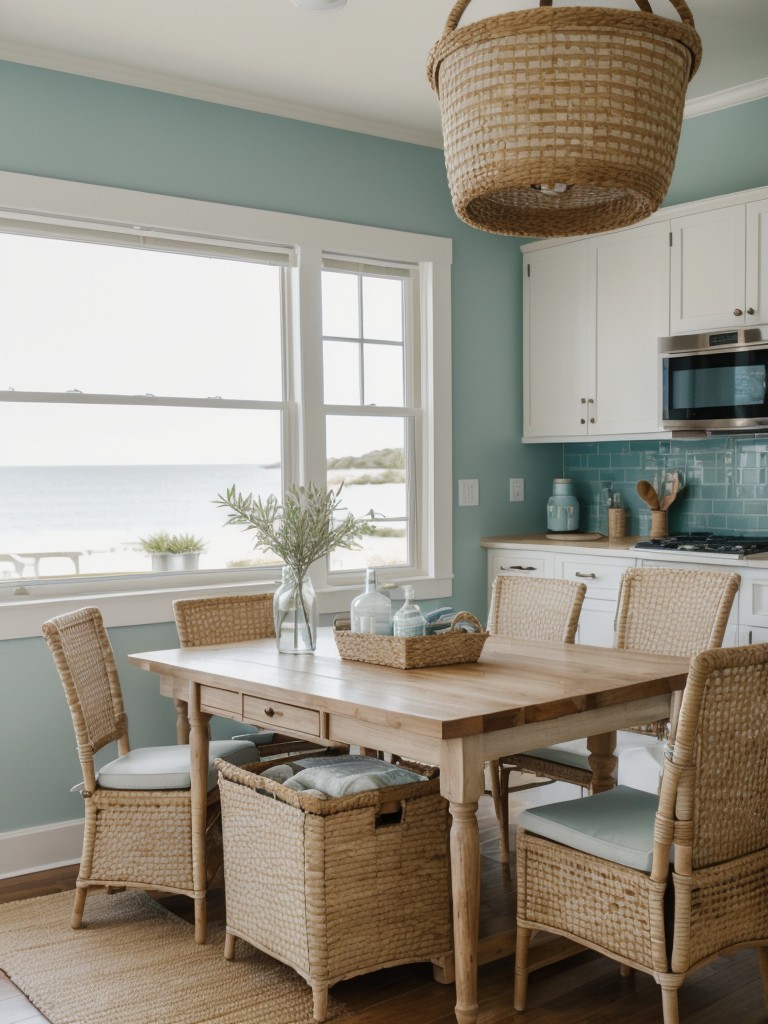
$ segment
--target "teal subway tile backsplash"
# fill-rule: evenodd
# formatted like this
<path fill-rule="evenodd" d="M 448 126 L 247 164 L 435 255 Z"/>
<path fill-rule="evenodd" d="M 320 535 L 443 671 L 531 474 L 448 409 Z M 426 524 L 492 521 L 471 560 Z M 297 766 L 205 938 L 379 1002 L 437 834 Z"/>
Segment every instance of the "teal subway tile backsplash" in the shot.
<path fill-rule="evenodd" d="M 564 445 L 563 475 L 573 479 L 581 507 L 581 529 L 607 533 L 607 511 L 600 499 L 606 487 L 620 494 L 628 513 L 627 534 L 646 535 L 650 532 L 650 512 L 636 493 L 637 481 L 647 479 L 659 490 L 668 474 L 677 471 L 684 485 L 669 510 L 669 533 L 709 531 L 733 535 L 768 536 L 768 437 L 761 435 L 732 435 L 724 437 L 691 441 L 662 441 L 595 442 Z"/>

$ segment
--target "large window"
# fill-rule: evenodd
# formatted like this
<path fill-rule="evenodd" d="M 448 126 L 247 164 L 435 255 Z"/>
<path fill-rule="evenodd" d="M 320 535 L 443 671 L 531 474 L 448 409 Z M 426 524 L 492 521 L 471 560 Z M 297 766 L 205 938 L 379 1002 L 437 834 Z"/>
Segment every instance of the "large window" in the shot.
<path fill-rule="evenodd" d="M 421 580 L 443 594 L 450 571 L 450 534 L 433 514 L 450 497 L 450 461 L 434 442 L 450 432 L 450 377 L 441 367 L 449 350 L 449 244 L 445 240 L 37 179 L 0 174 L 0 182 L 25 200 L 0 221 L 0 597 L 82 590 L 82 582 L 105 590 L 271 583 L 278 574 L 274 555 L 253 549 L 251 535 L 225 525 L 226 513 L 213 502 L 228 486 L 265 495 L 310 480 L 342 489 L 344 504 L 356 514 L 375 513 L 360 550 L 336 552 L 316 570 L 316 584 L 327 592 L 357 586 L 364 566 L 377 565 L 393 579 Z M 158 558 L 169 537 L 171 548 L 199 547 L 184 559 Z M 114 211 L 114 219 L 100 221 L 92 216 L 92 205 Z"/>

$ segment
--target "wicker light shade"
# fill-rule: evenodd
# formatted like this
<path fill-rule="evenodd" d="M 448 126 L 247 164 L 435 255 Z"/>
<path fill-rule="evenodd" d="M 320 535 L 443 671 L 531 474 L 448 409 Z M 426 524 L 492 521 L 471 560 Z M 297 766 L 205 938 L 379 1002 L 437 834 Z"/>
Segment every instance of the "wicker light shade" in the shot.
<path fill-rule="evenodd" d="M 701 43 L 685 0 L 671 0 L 681 22 L 654 15 L 647 0 L 636 0 L 639 11 L 582 7 L 552 9 L 552 0 L 540 0 L 540 8 L 499 15 L 458 28 L 458 22 L 471 0 L 456 0 L 442 35 L 429 54 L 428 78 L 440 101 L 447 173 L 455 211 L 462 220 L 485 231 L 521 236 L 557 237 L 616 229 L 635 223 L 656 211 L 667 192 L 676 159 L 687 84 L 701 62 Z"/>

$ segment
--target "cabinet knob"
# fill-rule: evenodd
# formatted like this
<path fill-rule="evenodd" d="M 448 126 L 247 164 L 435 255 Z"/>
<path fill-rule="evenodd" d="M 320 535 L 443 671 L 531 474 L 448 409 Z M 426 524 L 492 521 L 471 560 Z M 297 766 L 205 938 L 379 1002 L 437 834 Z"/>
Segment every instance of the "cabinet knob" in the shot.
<path fill-rule="evenodd" d="M 597 575 L 594 573 L 585 573 L 576 571 L 574 575 L 579 578 L 592 579 L 597 579 Z"/>
<path fill-rule="evenodd" d="M 585 404 L 587 403 L 587 399 L 584 397 L 582 397 L 580 401 L 581 401 L 581 404 Z"/>
<path fill-rule="evenodd" d="M 735 308 L 733 311 L 733 315 L 737 317 L 739 317 L 743 316 L 743 310 L 739 308 Z"/>
<path fill-rule="evenodd" d="M 596 421 L 595 417 L 591 417 L 589 422 L 594 425 Z"/>
<path fill-rule="evenodd" d="M 587 400 L 588 404 L 594 404 L 594 399 L 592 398 L 588 398 Z"/>
<path fill-rule="evenodd" d="M 581 418 L 580 421 L 581 424 L 585 424 L 586 423 L 586 419 L 585 418 Z"/>
<path fill-rule="evenodd" d="M 747 314 L 751 316 L 755 315 L 755 309 L 752 307 L 748 307 L 747 310 Z"/>

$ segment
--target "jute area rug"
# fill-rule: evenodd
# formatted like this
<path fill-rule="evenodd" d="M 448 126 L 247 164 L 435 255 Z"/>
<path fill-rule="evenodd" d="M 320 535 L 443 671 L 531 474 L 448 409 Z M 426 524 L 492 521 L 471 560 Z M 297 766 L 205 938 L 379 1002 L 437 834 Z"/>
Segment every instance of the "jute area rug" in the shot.
<path fill-rule="evenodd" d="M 223 960 L 223 927 L 209 926 L 208 942 L 202 946 L 194 942 L 192 925 L 176 917 L 142 892 L 88 895 L 85 912 L 86 927 L 74 931 L 69 925 L 74 893 L 68 892 L 0 905 L 0 968 L 53 1024 L 298 1024 L 312 1024 L 312 989 L 292 970 L 238 940 L 235 962 Z M 329 1001 L 329 1021 L 343 1017 L 343 1009 L 333 1000 Z"/>

